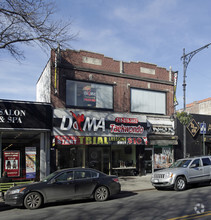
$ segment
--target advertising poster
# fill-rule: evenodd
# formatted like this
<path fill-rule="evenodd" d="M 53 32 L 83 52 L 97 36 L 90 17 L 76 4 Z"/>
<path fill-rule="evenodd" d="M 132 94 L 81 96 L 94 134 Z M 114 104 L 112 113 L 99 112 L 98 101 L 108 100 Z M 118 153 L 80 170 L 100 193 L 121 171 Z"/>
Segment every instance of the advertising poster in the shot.
<path fill-rule="evenodd" d="M 85 86 L 83 89 L 83 101 L 86 106 L 90 106 L 95 107 L 96 105 L 96 90 L 95 88 L 91 88 L 91 86 Z"/>
<path fill-rule="evenodd" d="M 171 148 L 169 148 L 165 147 L 167 148 L 162 148 L 162 152 L 160 153 L 155 153 L 154 156 L 154 168 L 156 169 L 160 169 L 167 168 L 172 164 L 173 158 L 172 160 L 172 155 Z"/>
<path fill-rule="evenodd" d="M 26 178 L 28 179 L 35 178 L 36 176 L 36 147 L 27 147 L 25 148 L 26 162 Z"/>
<path fill-rule="evenodd" d="M 20 176 L 20 151 L 4 151 L 4 171 L 6 171 L 8 175 L 8 177 L 15 177 Z"/>

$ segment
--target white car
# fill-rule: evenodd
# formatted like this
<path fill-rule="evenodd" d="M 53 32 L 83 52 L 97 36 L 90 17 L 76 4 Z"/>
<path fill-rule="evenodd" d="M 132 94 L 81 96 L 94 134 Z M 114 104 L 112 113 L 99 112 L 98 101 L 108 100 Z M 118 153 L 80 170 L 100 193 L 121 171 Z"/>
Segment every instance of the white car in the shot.
<path fill-rule="evenodd" d="M 211 156 L 201 156 L 199 157 L 187 158 L 178 160 L 168 168 L 166 169 L 160 170 L 153 173 L 151 180 L 152 185 L 157 189 L 166 188 L 164 187 L 173 188 L 177 191 L 181 191 L 186 189 L 187 185 L 187 184 L 196 183 L 206 182 L 211 181 Z"/>

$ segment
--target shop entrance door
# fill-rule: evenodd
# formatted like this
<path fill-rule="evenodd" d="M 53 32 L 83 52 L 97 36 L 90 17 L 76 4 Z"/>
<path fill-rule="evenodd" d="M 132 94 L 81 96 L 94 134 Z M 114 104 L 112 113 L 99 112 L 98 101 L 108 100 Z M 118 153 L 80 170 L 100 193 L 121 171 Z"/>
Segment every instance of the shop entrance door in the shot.
<path fill-rule="evenodd" d="M 58 151 L 58 168 L 61 169 L 67 168 L 80 167 L 84 167 L 85 165 L 85 150 L 84 148 L 79 146 L 77 147 L 72 147 L 66 146 L 68 147 L 63 146 L 63 147 L 60 148 L 59 146 Z"/>
<path fill-rule="evenodd" d="M 107 174 L 109 174 L 110 158 L 110 148 L 106 146 L 105 147 L 99 146 L 89 146 L 88 151 L 88 161 L 89 167 L 103 172 Z"/>
<path fill-rule="evenodd" d="M 207 155 L 211 155 L 211 143 L 206 143 L 207 149 L 207 154 L 206 152 Z"/>
<path fill-rule="evenodd" d="M 153 156 L 152 158 L 153 152 L 153 148 L 145 148 L 145 169 L 146 173 L 152 173 L 152 160 Z"/>

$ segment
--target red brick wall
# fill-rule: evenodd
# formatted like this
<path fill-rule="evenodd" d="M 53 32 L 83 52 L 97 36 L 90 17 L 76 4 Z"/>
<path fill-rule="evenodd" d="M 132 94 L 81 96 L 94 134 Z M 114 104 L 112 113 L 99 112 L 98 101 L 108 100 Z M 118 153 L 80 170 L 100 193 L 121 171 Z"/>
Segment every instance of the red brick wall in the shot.
<path fill-rule="evenodd" d="M 62 57 L 60 66 L 57 68 L 58 82 L 58 92 L 56 95 L 54 92 L 54 81 L 55 77 L 54 60 L 54 51 L 52 51 L 52 66 L 51 70 L 52 74 L 52 92 L 51 97 L 53 106 L 57 108 L 65 108 L 65 83 L 66 78 L 70 79 L 81 80 L 92 82 L 96 82 L 103 83 L 114 85 L 114 110 L 116 112 L 130 112 L 130 88 L 131 87 L 148 89 L 152 90 L 165 91 L 167 92 L 167 115 L 171 115 L 173 112 L 173 85 L 163 84 L 156 82 L 148 82 L 141 80 L 120 77 L 118 76 L 113 76 L 96 73 L 98 71 L 105 71 L 105 73 L 120 73 L 120 62 L 104 56 L 105 55 L 89 52 L 83 51 L 79 51 L 65 50 L 67 51 L 62 51 L 61 55 Z M 124 70 L 123 76 L 127 75 L 131 76 L 142 77 L 152 79 L 160 80 L 169 82 L 169 72 L 164 68 L 155 66 L 157 65 L 140 62 L 123 62 Z M 87 64 L 82 62 L 82 56 L 96 58 L 102 60 L 102 65 Z M 155 69 L 155 75 L 147 74 L 140 72 L 140 67 Z M 82 71 L 75 69 L 71 68 L 78 67 L 88 69 L 90 69 L 86 71 Z M 91 69 L 96 71 L 93 72 L 92 73 Z M 130 84 L 130 87 L 129 87 L 126 85 Z M 116 82 L 115 86 L 114 82 Z M 173 83 L 173 76 L 172 81 Z"/>

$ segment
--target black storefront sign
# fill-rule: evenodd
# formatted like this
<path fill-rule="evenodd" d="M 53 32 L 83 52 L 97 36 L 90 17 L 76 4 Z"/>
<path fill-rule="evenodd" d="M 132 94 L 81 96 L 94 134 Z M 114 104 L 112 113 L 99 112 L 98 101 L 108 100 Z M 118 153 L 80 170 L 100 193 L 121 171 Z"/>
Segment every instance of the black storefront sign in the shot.
<path fill-rule="evenodd" d="M 51 129 L 52 127 L 52 109 L 51 105 L 43 104 L 21 102 L 11 101 L 0 101 L 0 128 L 7 129 L 11 128 L 20 129 L 28 128 L 31 129 Z"/>
<path fill-rule="evenodd" d="M 196 124 L 196 122 L 193 118 L 187 127 L 188 130 L 193 137 L 197 134 L 200 128 L 198 124 L 197 122 Z"/>

